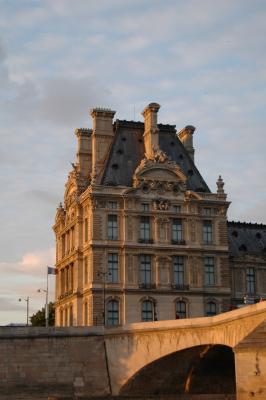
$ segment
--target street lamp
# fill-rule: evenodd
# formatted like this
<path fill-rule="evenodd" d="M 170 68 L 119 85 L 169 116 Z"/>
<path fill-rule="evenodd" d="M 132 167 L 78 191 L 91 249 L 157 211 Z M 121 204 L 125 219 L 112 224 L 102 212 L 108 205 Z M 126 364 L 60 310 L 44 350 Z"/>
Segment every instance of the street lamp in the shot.
<path fill-rule="evenodd" d="M 111 272 L 107 271 L 98 271 L 97 274 L 97 276 L 101 276 L 103 279 L 103 326 L 105 326 L 105 321 L 106 317 L 105 306 L 106 288 L 106 277 L 111 275 Z"/>
<path fill-rule="evenodd" d="M 26 301 L 27 305 L 27 321 L 26 325 L 29 326 L 29 297 L 25 298 L 27 299 L 23 298 L 19 298 L 18 301 L 21 302 L 22 300 Z"/>
<path fill-rule="evenodd" d="M 48 301 L 48 290 L 44 289 L 41 289 L 41 288 L 36 291 L 39 293 L 43 292 L 46 293 L 45 310 L 45 325 L 47 329 L 49 325 L 49 318 Z"/>

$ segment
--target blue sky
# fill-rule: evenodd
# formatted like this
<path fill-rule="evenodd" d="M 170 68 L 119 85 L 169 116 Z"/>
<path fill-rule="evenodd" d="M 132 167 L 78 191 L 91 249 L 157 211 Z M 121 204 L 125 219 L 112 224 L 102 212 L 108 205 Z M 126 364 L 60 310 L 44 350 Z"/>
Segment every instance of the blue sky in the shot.
<path fill-rule="evenodd" d="M 142 120 L 140 113 L 149 102 L 155 101 L 161 104 L 159 122 L 176 124 L 178 130 L 191 123 L 197 128 L 194 138 L 196 164 L 212 190 L 216 189 L 215 183 L 219 174 L 223 177 L 230 202 L 229 219 L 266 223 L 265 151 L 266 147 L 265 123 L 266 83 L 266 2 L 257 0 L 195 0 L 189 1 L 133 0 L 75 0 L 0 0 L 0 123 L 1 145 L 0 150 L 1 214 L 2 228 L 0 232 L 1 251 L 0 256 L 1 281 L 0 304 L 0 324 L 25 321 L 25 304 L 18 302 L 18 297 L 29 296 L 31 313 L 44 304 L 44 297 L 36 292 L 39 287 L 45 288 L 45 266 L 54 263 L 54 239 L 52 228 L 56 207 L 63 197 L 64 184 L 76 151 L 74 128 L 91 126 L 88 110 L 95 106 L 110 107 L 117 111 L 116 117 L 122 119 L 134 119 Z M 54 278 L 50 277 L 51 287 Z"/>

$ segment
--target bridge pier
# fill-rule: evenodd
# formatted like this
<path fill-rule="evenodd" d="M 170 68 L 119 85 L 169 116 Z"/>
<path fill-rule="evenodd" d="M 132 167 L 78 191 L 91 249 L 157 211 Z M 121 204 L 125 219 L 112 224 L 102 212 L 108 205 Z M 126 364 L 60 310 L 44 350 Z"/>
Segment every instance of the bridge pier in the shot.
<path fill-rule="evenodd" d="M 256 328 L 256 329 L 234 348 L 235 358 L 236 378 L 237 400 L 266 400 L 266 322 L 264 322 Z"/>

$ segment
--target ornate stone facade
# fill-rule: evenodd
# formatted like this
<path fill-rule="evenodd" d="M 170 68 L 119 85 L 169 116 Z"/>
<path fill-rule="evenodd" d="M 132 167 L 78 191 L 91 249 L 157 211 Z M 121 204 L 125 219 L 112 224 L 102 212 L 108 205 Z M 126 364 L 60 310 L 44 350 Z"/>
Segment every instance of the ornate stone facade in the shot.
<path fill-rule="evenodd" d="M 232 276 L 230 272 L 226 214 L 229 204 L 226 199 L 221 176 L 217 182 L 217 192 L 212 194 L 194 164 L 193 136 L 195 128 L 191 126 L 182 129 L 179 139 L 174 126 L 157 124 L 157 114 L 160 107 L 154 102 L 144 109 L 144 122 L 112 121 L 115 112 L 107 109 L 95 109 L 91 111 L 93 130 L 79 129 L 75 132 L 78 139 L 77 161 L 69 175 L 65 188 L 64 205 L 60 204 L 57 210 L 54 228 L 56 239 L 56 326 L 104 325 L 111 326 L 136 322 L 213 315 L 229 309 L 231 304 Z"/>

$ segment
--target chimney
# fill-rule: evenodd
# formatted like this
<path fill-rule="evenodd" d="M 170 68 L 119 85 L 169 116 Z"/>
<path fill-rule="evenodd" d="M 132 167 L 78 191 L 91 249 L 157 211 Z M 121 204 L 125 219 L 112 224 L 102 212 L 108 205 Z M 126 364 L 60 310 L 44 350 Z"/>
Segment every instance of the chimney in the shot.
<path fill-rule="evenodd" d="M 144 136 L 145 154 L 147 158 L 152 158 L 154 154 L 154 152 L 158 150 L 159 148 L 159 131 L 157 123 L 157 114 L 160 108 L 160 105 L 156 103 L 151 103 L 143 110 L 142 114 L 144 117 L 144 121 L 145 127 L 144 132 Z"/>
<path fill-rule="evenodd" d="M 93 183 L 99 183 L 105 162 L 109 153 L 110 148 L 113 140 L 114 135 L 113 124 L 113 119 L 115 112 L 110 109 L 100 108 L 93 108 L 90 113 L 93 121 L 92 140 L 92 179 Z"/>
<path fill-rule="evenodd" d="M 75 130 L 75 135 L 77 136 L 78 144 L 77 155 L 76 153 L 77 158 L 78 170 L 80 171 L 81 175 L 87 178 L 88 178 L 91 172 L 92 166 L 92 159 L 91 138 L 92 130 L 87 129 L 83 128 L 80 128 Z"/>
<path fill-rule="evenodd" d="M 190 125 L 189 125 L 184 128 L 178 133 L 178 137 L 183 144 L 189 154 L 191 159 L 194 161 L 194 153 L 195 151 L 193 145 L 193 135 L 196 128 L 194 126 Z"/>

